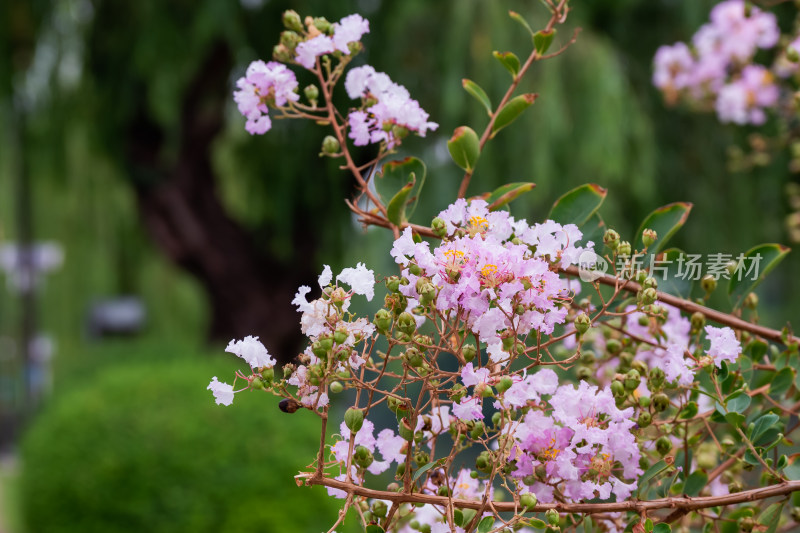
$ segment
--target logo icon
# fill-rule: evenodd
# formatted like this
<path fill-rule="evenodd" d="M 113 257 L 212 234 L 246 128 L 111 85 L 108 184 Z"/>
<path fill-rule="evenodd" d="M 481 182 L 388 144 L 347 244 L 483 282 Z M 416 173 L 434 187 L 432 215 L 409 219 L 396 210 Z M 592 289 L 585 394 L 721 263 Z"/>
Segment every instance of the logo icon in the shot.
<path fill-rule="evenodd" d="M 579 257 L 578 264 L 579 276 L 582 281 L 587 282 L 594 282 L 608 271 L 608 263 L 606 259 L 590 250 L 588 250 L 581 253 Z"/>

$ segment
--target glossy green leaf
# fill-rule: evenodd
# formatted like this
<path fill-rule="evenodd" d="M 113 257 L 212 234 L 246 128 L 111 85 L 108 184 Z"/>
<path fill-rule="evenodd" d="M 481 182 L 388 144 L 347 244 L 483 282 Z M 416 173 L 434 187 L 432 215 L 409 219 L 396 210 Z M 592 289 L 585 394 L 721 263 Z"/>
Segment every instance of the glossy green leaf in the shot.
<path fill-rule="evenodd" d="M 454 523 L 458 526 L 462 526 L 464 525 L 463 518 L 463 512 L 459 509 L 454 509 L 453 514 L 453 519 Z"/>
<path fill-rule="evenodd" d="M 509 11 L 509 16 L 518 23 L 524 28 L 533 36 L 534 33 L 527 21 L 518 13 L 513 11 Z"/>
<path fill-rule="evenodd" d="M 670 525 L 666 523 L 658 523 L 660 524 L 656 524 L 653 530 L 653 533 L 671 533 L 672 530 Z"/>
<path fill-rule="evenodd" d="M 494 517 L 488 516 L 482 519 L 479 523 L 477 529 L 478 533 L 488 533 L 493 528 L 494 524 Z"/>
<path fill-rule="evenodd" d="M 753 248 L 744 254 L 743 258 L 729 281 L 728 292 L 735 309 L 739 307 L 749 293 L 753 291 L 769 272 L 779 264 L 790 251 L 788 247 L 778 244 L 763 244 Z"/>
<path fill-rule="evenodd" d="M 745 352 L 753 361 L 760 362 L 763 357 L 766 353 L 768 349 L 767 343 L 757 339 L 755 339 L 748 343 L 745 349 Z"/>
<path fill-rule="evenodd" d="M 692 204 L 684 202 L 676 202 L 659 208 L 648 215 L 644 220 L 637 231 L 635 238 L 634 247 L 637 251 L 644 248 L 642 237 L 642 233 L 644 229 L 651 229 L 657 232 L 657 239 L 648 249 L 649 254 L 654 254 L 662 250 L 671 237 L 684 225 L 692 208 Z"/>
<path fill-rule="evenodd" d="M 687 403 L 683 410 L 680 412 L 679 419 L 690 419 L 694 417 L 698 412 L 698 406 L 696 402 L 692 401 Z"/>
<path fill-rule="evenodd" d="M 660 461 L 654 464 L 639 478 L 638 483 L 638 491 L 641 491 L 654 477 L 669 468 L 664 460 L 660 460 Z"/>
<path fill-rule="evenodd" d="M 385 533 L 385 531 L 380 525 L 374 524 L 368 524 L 365 529 L 366 533 Z"/>
<path fill-rule="evenodd" d="M 793 368 L 789 367 L 785 367 L 776 374 L 771 381 L 769 390 L 769 394 L 775 396 L 785 393 L 793 384 L 795 377 L 795 372 Z"/>
<path fill-rule="evenodd" d="M 427 463 L 419 468 L 414 474 L 412 481 L 415 481 L 426 472 L 432 468 L 440 466 L 445 462 L 441 459 L 435 461 Z"/>
<path fill-rule="evenodd" d="M 470 172 L 474 169 L 480 153 L 480 142 L 476 132 L 467 126 L 457 127 L 447 145 L 452 158 L 457 165 L 466 171 Z"/>
<path fill-rule="evenodd" d="M 501 130 L 513 122 L 529 107 L 534 103 L 538 95 L 531 93 L 527 93 L 516 97 L 507 102 L 499 112 L 492 126 L 491 136 L 493 137 Z"/>
<path fill-rule="evenodd" d="M 689 265 L 686 254 L 682 250 L 675 248 L 670 248 L 660 252 L 654 259 L 652 264 L 651 275 L 658 281 L 658 290 L 667 293 L 685 298 L 688 298 L 692 290 L 694 275 L 693 271 L 694 267 Z"/>
<path fill-rule="evenodd" d="M 733 394 L 726 399 L 726 408 L 728 412 L 743 413 L 749 406 L 751 402 L 751 397 L 745 393 L 740 391 Z"/>
<path fill-rule="evenodd" d="M 411 181 L 402 187 L 389 202 L 387 206 L 387 217 L 389 221 L 398 226 L 407 221 L 406 212 L 406 208 L 409 197 L 414 187 L 416 180 L 412 173 Z"/>
<path fill-rule="evenodd" d="M 465 78 L 466 79 L 462 79 L 462 87 L 471 95 L 483 105 L 490 117 L 492 113 L 492 107 L 490 99 L 486 93 L 477 83 Z"/>
<path fill-rule="evenodd" d="M 778 502 L 772 504 L 763 511 L 759 516 L 757 520 L 758 524 L 767 527 L 762 533 L 775 533 L 780 519 L 781 512 L 785 502 Z"/>
<path fill-rule="evenodd" d="M 697 496 L 706 485 L 708 480 L 708 476 L 705 472 L 698 470 L 689 475 L 684 485 L 684 493 L 689 496 Z"/>
<path fill-rule="evenodd" d="M 545 529 L 548 527 L 547 523 L 540 519 L 536 518 L 528 518 L 527 521 L 528 525 L 536 529 Z"/>
<path fill-rule="evenodd" d="M 793 461 L 787 466 L 783 469 L 784 473 L 789 480 L 800 480 L 800 456 L 795 456 Z"/>
<path fill-rule="evenodd" d="M 523 194 L 529 192 L 535 187 L 535 183 L 529 182 L 517 182 L 504 185 L 498 188 L 494 191 L 485 199 L 488 204 L 488 210 L 495 210 L 506 205 Z"/>
<path fill-rule="evenodd" d="M 494 51 L 493 55 L 509 72 L 514 79 L 516 79 L 520 69 L 521 64 L 519 59 L 513 52 L 502 52 Z"/>
<path fill-rule="evenodd" d="M 562 224 L 574 224 L 581 226 L 591 218 L 601 206 L 607 195 L 607 189 L 595 184 L 585 184 L 571 190 L 556 200 L 547 217 Z"/>
<path fill-rule="evenodd" d="M 551 29 L 550 32 L 542 30 L 539 31 L 534 34 L 533 39 L 534 46 L 538 54 L 541 56 L 545 54 L 551 45 L 556 33 L 556 29 Z"/>

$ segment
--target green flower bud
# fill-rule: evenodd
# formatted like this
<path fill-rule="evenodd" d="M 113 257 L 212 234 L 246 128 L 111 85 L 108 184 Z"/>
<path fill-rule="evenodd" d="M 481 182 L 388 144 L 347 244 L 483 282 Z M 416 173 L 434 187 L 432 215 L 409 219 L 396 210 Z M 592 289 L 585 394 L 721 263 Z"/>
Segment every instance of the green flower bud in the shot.
<path fill-rule="evenodd" d="M 641 301 L 643 305 L 650 305 L 656 301 L 658 295 L 656 289 L 652 288 L 648 288 L 643 290 L 640 294 L 641 294 Z"/>
<path fill-rule="evenodd" d="M 527 493 L 520 495 L 520 504 L 522 508 L 527 509 L 532 509 L 538 504 L 538 500 L 535 494 L 531 493 Z M 531 485 L 531 483 L 527 485 Z"/>
<path fill-rule="evenodd" d="M 576 373 L 577 380 L 587 380 L 591 378 L 593 373 L 591 368 L 584 366 L 579 366 Z"/>
<path fill-rule="evenodd" d="M 398 433 L 404 440 L 408 441 L 412 441 L 414 437 L 414 431 L 410 424 L 408 418 L 402 418 L 399 423 Z"/>
<path fill-rule="evenodd" d="M 288 10 L 283 13 L 282 20 L 284 26 L 288 29 L 297 32 L 304 32 L 304 29 L 301 18 L 297 12 L 293 10 Z"/>
<path fill-rule="evenodd" d="M 315 17 L 313 20 L 313 25 L 321 32 L 328 35 L 332 34 L 333 28 L 332 24 L 324 17 Z"/>
<path fill-rule="evenodd" d="M 364 416 L 363 412 L 360 408 L 352 407 L 347 409 L 345 413 L 344 420 L 347 427 L 353 432 L 358 432 L 361 428 L 363 424 Z"/>
<path fill-rule="evenodd" d="M 604 234 L 603 241 L 606 246 L 612 250 L 616 250 L 620 242 L 620 235 L 616 231 L 612 229 L 608 229 Z"/>
<path fill-rule="evenodd" d="M 754 310 L 757 308 L 759 301 L 758 297 L 753 291 L 747 294 L 744 300 L 743 305 L 747 308 Z"/>
<path fill-rule="evenodd" d="M 418 349 L 411 347 L 403 354 L 403 359 L 409 366 L 414 367 L 419 367 L 423 365 L 423 360 L 421 355 Z"/>
<path fill-rule="evenodd" d="M 625 351 L 619 354 L 619 372 L 624 373 L 631 369 L 634 362 L 634 356 L 631 352 Z"/>
<path fill-rule="evenodd" d="M 672 443 L 670 439 L 666 436 L 662 436 L 657 439 L 656 444 L 656 451 L 663 457 L 667 455 L 672 449 Z"/>
<path fill-rule="evenodd" d="M 453 385 L 450 393 L 450 397 L 452 401 L 457 403 L 461 401 L 466 394 L 466 389 L 461 383 L 457 383 Z"/>
<path fill-rule="evenodd" d="M 333 156 L 339 154 L 341 149 L 339 141 L 335 137 L 328 135 L 323 139 L 322 148 L 322 155 Z"/>
<path fill-rule="evenodd" d="M 624 381 L 624 387 L 629 391 L 633 391 L 637 389 L 639 385 L 641 380 L 639 372 L 635 369 L 631 369 L 626 375 Z"/>
<path fill-rule="evenodd" d="M 419 276 L 423 274 L 423 271 L 421 267 L 415 263 L 410 263 L 408 267 L 410 273 L 416 276 Z"/>
<path fill-rule="evenodd" d="M 631 255 L 632 249 L 630 242 L 626 241 L 620 241 L 619 245 L 617 249 L 617 254 L 621 257 L 628 257 Z"/>
<path fill-rule="evenodd" d="M 648 369 L 646 363 L 640 360 L 635 360 L 631 362 L 631 368 L 639 372 L 639 375 L 646 375 Z"/>
<path fill-rule="evenodd" d="M 701 286 L 704 291 L 708 294 L 712 293 L 716 289 L 717 285 L 717 281 L 712 275 L 708 274 L 703 276 L 701 280 Z"/>
<path fill-rule="evenodd" d="M 444 497 L 448 496 L 449 494 L 449 488 L 445 485 L 441 485 L 437 490 L 437 495 Z"/>
<path fill-rule="evenodd" d="M 400 463 L 397 468 L 396 470 L 395 479 L 399 479 L 403 477 L 405 472 L 405 463 Z"/>
<path fill-rule="evenodd" d="M 329 384 L 329 389 L 331 393 L 337 394 L 342 392 L 343 390 L 343 386 L 341 382 L 337 381 L 334 381 Z"/>
<path fill-rule="evenodd" d="M 286 63 L 292 60 L 293 58 L 292 52 L 285 46 L 281 44 L 277 44 L 273 49 L 273 58 L 277 61 Z"/>
<path fill-rule="evenodd" d="M 476 462 L 476 469 L 481 472 L 487 473 L 491 472 L 492 468 L 492 458 L 488 451 L 484 451 L 477 457 Z"/>
<path fill-rule="evenodd" d="M 648 387 L 650 390 L 655 392 L 661 390 L 665 382 L 665 375 L 662 369 L 657 367 L 650 370 L 648 378 Z"/>
<path fill-rule="evenodd" d="M 262 378 L 267 384 L 272 382 L 274 379 L 274 368 L 270 367 L 271 368 L 263 368 L 260 373 Z"/>
<path fill-rule="evenodd" d="M 386 516 L 388 509 L 387 505 L 384 501 L 378 500 L 372 504 L 371 509 L 372 514 L 377 517 L 382 518 Z"/>
<path fill-rule="evenodd" d="M 437 217 L 432 220 L 431 228 L 435 235 L 440 238 L 444 238 L 447 234 L 447 230 L 446 221 L 441 218 Z"/>
<path fill-rule="evenodd" d="M 591 320 L 586 313 L 581 313 L 575 318 L 574 325 L 578 335 L 583 335 L 589 328 L 591 324 Z"/>
<path fill-rule="evenodd" d="M 705 323 L 705 317 L 703 313 L 699 312 L 696 312 L 692 314 L 690 321 L 691 323 L 691 332 L 696 333 L 700 331 L 704 327 Z"/>
<path fill-rule="evenodd" d="M 658 285 L 657 280 L 653 277 L 647 276 L 642 283 L 644 289 L 645 288 L 651 288 L 656 289 Z"/>
<path fill-rule="evenodd" d="M 554 509 L 548 509 L 545 514 L 546 519 L 549 524 L 555 527 L 559 525 L 559 512 Z"/>
<path fill-rule="evenodd" d="M 280 44 L 286 47 L 290 51 L 295 49 L 298 44 L 303 40 L 295 31 L 285 31 L 280 34 Z"/>
<path fill-rule="evenodd" d="M 477 349 L 475 345 L 470 343 L 468 343 L 463 345 L 462 350 L 462 355 L 466 362 L 471 362 L 476 357 L 477 353 Z"/>
<path fill-rule="evenodd" d="M 796 522 L 800 523 L 800 507 L 796 506 L 791 509 L 790 514 L 793 520 Z"/>
<path fill-rule="evenodd" d="M 483 422 L 477 421 L 474 426 L 470 433 L 470 437 L 473 439 L 478 439 L 482 437 L 484 430 L 484 426 Z"/>
<path fill-rule="evenodd" d="M 347 339 L 349 335 L 345 329 L 340 328 L 335 331 L 333 337 L 334 342 L 339 345 L 344 344 Z"/>
<path fill-rule="evenodd" d="M 611 387 L 612 395 L 616 398 L 624 398 L 626 395 L 625 388 L 622 382 L 618 381 L 614 381 L 611 383 Z"/>
<path fill-rule="evenodd" d="M 323 345 L 320 341 L 316 341 L 311 344 L 312 353 L 317 357 L 321 359 L 326 357 L 328 351 Z"/>
<path fill-rule="evenodd" d="M 391 314 L 388 310 L 384 309 L 380 309 L 376 314 L 373 322 L 379 332 L 385 333 L 391 328 L 392 322 L 392 318 Z"/>
<path fill-rule="evenodd" d="M 657 232 L 649 228 L 644 230 L 642 235 L 643 243 L 646 248 L 652 245 L 657 239 Z"/>
<path fill-rule="evenodd" d="M 656 412 L 663 412 L 669 407 L 670 403 L 669 399 L 666 395 L 662 393 L 657 393 L 652 398 L 652 405 Z"/>
<path fill-rule="evenodd" d="M 644 428 L 650 425 L 652 418 L 649 412 L 641 412 L 637 420 L 637 423 L 640 428 Z"/>
<path fill-rule="evenodd" d="M 416 321 L 414 317 L 411 313 L 403 311 L 398 317 L 397 324 L 398 329 L 402 332 L 408 335 L 412 335 L 416 329 Z"/>
<path fill-rule="evenodd" d="M 512 378 L 505 376 L 496 384 L 496 388 L 499 393 L 503 393 L 510 388 L 513 384 Z"/>
<path fill-rule="evenodd" d="M 641 408 L 646 409 L 650 406 L 651 402 L 651 398 L 648 396 L 640 396 L 638 400 L 639 405 Z"/>
<path fill-rule="evenodd" d="M 436 288 L 430 281 L 426 281 L 418 291 L 420 297 L 420 301 L 423 305 L 427 305 L 431 303 L 434 299 L 436 295 Z"/>
<path fill-rule="evenodd" d="M 418 466 L 422 466 L 430 462 L 430 457 L 428 453 L 423 451 L 418 451 L 414 456 L 414 460 Z"/>
<path fill-rule="evenodd" d="M 583 352 L 580 359 L 580 362 L 585 365 L 590 365 L 596 362 L 596 357 L 595 353 L 591 350 L 586 350 L 588 351 Z"/>
<path fill-rule="evenodd" d="M 250 384 L 250 389 L 255 390 L 263 390 L 265 389 L 265 385 L 261 378 L 256 376 L 251 379 Z"/>
<path fill-rule="evenodd" d="M 619 340 L 615 339 L 609 339 L 606 343 L 606 349 L 610 354 L 615 355 L 620 353 L 622 349 L 622 346 Z"/>
<path fill-rule="evenodd" d="M 398 292 L 400 287 L 401 283 L 400 277 L 396 276 L 392 276 L 387 278 L 385 283 L 387 288 L 390 292 L 394 293 Z"/>
<path fill-rule="evenodd" d="M 370 466 L 374 460 L 373 454 L 365 447 L 361 445 L 357 445 L 354 450 L 353 459 L 356 465 L 362 468 L 366 468 Z"/>
<path fill-rule="evenodd" d="M 536 483 L 537 479 L 536 478 L 533 474 L 531 474 L 524 477 L 523 476 L 522 482 L 526 485 L 531 486 Z"/>
<path fill-rule="evenodd" d="M 742 517 L 738 519 L 737 523 L 739 527 L 741 532 L 745 533 L 749 533 L 753 531 L 755 524 L 755 520 L 750 516 L 745 516 L 747 517 Z"/>

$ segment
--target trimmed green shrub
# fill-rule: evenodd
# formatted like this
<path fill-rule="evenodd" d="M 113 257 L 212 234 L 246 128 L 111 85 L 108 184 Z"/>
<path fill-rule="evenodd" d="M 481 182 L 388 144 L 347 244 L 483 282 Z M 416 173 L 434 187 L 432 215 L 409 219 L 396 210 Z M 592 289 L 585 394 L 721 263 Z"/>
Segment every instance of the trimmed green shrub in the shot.
<path fill-rule="evenodd" d="M 326 530 L 335 520 L 338 501 L 328 497 L 323 487 L 297 488 L 292 477 L 314 456 L 318 437 L 318 419 L 305 410 L 290 416 L 279 411 L 274 397 L 251 391 L 238 394 L 231 407 L 216 406 L 210 393 L 205 388 L 213 375 L 229 376 L 229 365 L 219 360 L 178 360 L 157 365 L 130 364 L 105 371 L 85 386 L 56 397 L 30 428 L 22 444 L 23 468 L 20 481 L 22 513 L 28 533 L 180 533 L 316 532 Z"/>

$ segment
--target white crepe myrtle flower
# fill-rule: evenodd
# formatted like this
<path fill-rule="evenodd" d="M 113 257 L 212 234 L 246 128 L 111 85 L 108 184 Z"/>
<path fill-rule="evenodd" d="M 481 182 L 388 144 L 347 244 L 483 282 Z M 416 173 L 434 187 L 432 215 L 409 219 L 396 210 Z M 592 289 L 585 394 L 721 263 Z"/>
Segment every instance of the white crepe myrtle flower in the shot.
<path fill-rule="evenodd" d="M 262 367 L 271 368 L 276 364 L 276 360 L 271 357 L 267 350 L 257 337 L 247 336 L 242 341 L 231 340 L 225 351 L 236 355 L 242 358 L 249 364 L 251 368 L 260 368 Z"/>
<path fill-rule="evenodd" d="M 229 406 L 232 402 L 234 397 L 233 386 L 226 383 L 219 382 L 217 377 L 215 375 L 206 390 L 211 390 L 215 398 L 217 405 L 222 405 Z"/>
<path fill-rule="evenodd" d="M 356 268 L 347 268 L 343 269 L 336 279 L 348 285 L 352 288 L 353 293 L 366 296 L 367 300 L 371 301 L 374 296 L 375 275 L 373 271 L 366 268 L 365 263 L 358 263 Z"/>

